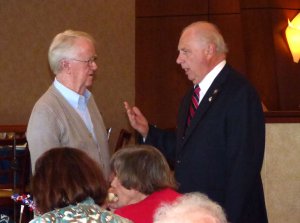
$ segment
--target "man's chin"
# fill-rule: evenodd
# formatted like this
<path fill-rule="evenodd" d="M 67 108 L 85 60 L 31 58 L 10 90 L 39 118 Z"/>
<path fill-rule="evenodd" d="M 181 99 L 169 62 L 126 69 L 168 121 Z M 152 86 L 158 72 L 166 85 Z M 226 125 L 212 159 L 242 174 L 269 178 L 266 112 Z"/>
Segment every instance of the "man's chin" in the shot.
<path fill-rule="evenodd" d="M 91 88 L 93 84 L 93 82 L 89 82 L 88 83 L 87 82 L 85 86 L 87 87 L 85 88 Z"/>
<path fill-rule="evenodd" d="M 189 81 L 194 82 L 194 79 L 191 75 L 187 74 L 186 74 Z"/>
<path fill-rule="evenodd" d="M 86 83 L 87 88 L 88 87 L 91 87 L 92 86 L 94 81 L 94 77 L 92 76 L 90 77 L 89 78 Z"/>

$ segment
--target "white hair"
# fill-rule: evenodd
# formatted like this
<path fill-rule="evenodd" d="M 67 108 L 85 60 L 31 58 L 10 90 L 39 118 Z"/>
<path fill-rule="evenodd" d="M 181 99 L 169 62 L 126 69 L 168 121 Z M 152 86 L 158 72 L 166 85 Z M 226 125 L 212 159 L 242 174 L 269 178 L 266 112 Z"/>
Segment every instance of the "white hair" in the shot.
<path fill-rule="evenodd" d="M 206 45 L 210 44 L 210 43 L 215 45 L 217 54 L 218 53 L 224 54 L 228 53 L 228 48 L 221 33 L 219 29 L 215 24 L 205 21 L 199 21 L 191 24 L 184 28 L 183 32 L 188 29 L 192 28 L 194 31 L 200 43 L 205 43 Z"/>
<path fill-rule="evenodd" d="M 154 223 L 191 223 L 193 222 L 202 223 L 205 218 L 207 220 L 204 222 L 219 223 L 228 223 L 226 216 L 221 206 L 215 202 L 211 200 L 205 195 L 198 192 L 189 193 L 185 194 L 180 197 L 174 202 L 170 204 L 162 204 L 157 210 L 154 216 Z M 211 221 L 206 221 L 209 219 Z"/>
<path fill-rule="evenodd" d="M 77 49 L 76 47 L 75 40 L 79 38 L 84 38 L 89 40 L 94 44 L 95 42 L 92 36 L 86 32 L 70 30 L 67 30 L 63 32 L 56 35 L 53 40 L 49 48 L 48 54 L 48 58 L 50 67 L 54 74 L 56 74 L 61 71 L 60 62 L 63 59 L 68 58 L 73 56 Z"/>

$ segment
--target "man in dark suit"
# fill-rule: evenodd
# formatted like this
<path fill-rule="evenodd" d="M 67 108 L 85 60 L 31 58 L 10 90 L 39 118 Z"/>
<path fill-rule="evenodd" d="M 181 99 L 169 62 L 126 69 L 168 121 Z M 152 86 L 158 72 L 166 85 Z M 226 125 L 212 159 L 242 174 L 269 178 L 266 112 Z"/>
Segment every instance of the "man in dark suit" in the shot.
<path fill-rule="evenodd" d="M 255 90 L 246 79 L 226 63 L 227 48 L 222 36 L 215 25 L 207 22 L 196 22 L 186 27 L 183 31 L 178 44 L 179 55 L 176 62 L 181 65 L 189 80 L 193 82 L 194 87 L 184 97 L 179 110 L 176 133 L 167 132 L 148 124 L 147 120 L 137 107 L 130 107 L 126 101 L 125 106 L 129 120 L 133 128 L 137 130 L 143 138 L 144 143 L 151 144 L 159 148 L 174 167 L 175 177 L 179 184 L 179 191 L 183 193 L 197 191 L 207 194 L 213 200 L 217 202 L 225 209 L 229 222 L 234 223 L 263 223 L 268 222 L 266 213 L 262 183 L 260 173 L 263 161 L 265 141 L 265 128 L 263 112 L 260 100 Z M 200 87 L 200 95 L 195 96 L 194 89 Z M 190 108 L 192 100 L 194 108 Z"/>

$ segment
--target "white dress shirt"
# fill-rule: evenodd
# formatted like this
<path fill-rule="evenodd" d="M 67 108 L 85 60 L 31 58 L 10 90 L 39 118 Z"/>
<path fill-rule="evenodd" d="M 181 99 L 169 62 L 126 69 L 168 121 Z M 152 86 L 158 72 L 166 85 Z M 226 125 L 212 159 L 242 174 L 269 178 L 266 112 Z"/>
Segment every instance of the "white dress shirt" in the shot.
<path fill-rule="evenodd" d="M 224 67 L 226 63 L 226 60 L 223 60 L 217 65 L 205 76 L 203 80 L 199 83 L 198 84 L 200 88 L 200 95 L 198 103 L 199 105 L 201 101 L 214 80 Z"/>

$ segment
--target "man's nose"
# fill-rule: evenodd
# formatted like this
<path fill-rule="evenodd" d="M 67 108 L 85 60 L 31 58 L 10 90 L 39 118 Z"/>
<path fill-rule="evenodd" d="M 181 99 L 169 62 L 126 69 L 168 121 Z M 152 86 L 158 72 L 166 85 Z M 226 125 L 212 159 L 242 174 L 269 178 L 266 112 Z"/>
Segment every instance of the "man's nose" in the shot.
<path fill-rule="evenodd" d="M 178 54 L 178 56 L 176 60 L 177 65 L 178 64 L 181 64 L 182 63 L 182 59 L 180 54 Z"/>
<path fill-rule="evenodd" d="M 96 62 L 94 60 L 92 67 L 93 65 L 93 69 L 96 70 L 98 69 L 98 66 Z"/>

